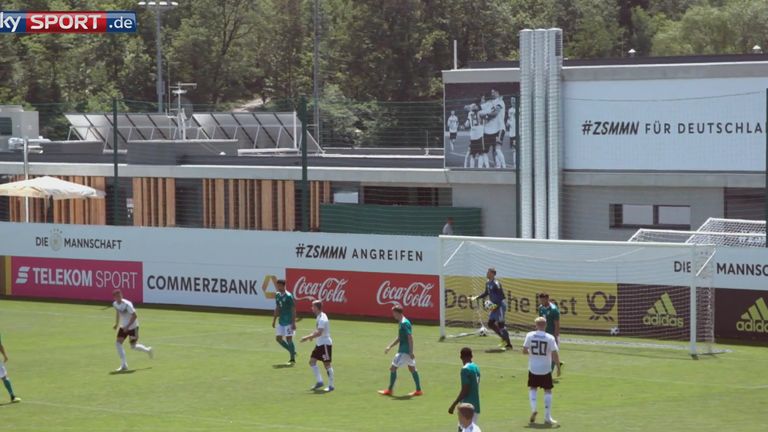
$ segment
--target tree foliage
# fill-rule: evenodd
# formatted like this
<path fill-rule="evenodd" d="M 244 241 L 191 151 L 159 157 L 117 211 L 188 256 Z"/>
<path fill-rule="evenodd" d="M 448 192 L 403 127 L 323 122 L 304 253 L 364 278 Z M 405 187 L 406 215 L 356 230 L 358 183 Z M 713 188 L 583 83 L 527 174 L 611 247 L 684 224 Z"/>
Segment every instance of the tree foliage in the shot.
<path fill-rule="evenodd" d="M 385 109 L 369 102 L 436 101 L 442 96 L 441 71 L 453 67 L 453 40 L 457 40 L 460 67 L 472 60 L 502 60 L 518 58 L 518 32 L 524 28 L 561 27 L 564 31 L 565 55 L 570 58 L 621 57 L 632 47 L 641 55 L 749 53 L 754 45 L 768 46 L 768 1 L 744 0 L 320 0 L 320 75 L 324 97 L 342 101 L 346 106 L 324 108 L 338 124 L 339 134 L 350 139 L 368 132 Z M 179 0 L 179 6 L 162 14 L 162 40 L 166 81 L 196 82 L 199 86 L 187 95 L 193 102 L 223 109 L 257 99 L 280 109 L 291 109 L 300 95 L 312 96 L 313 48 L 313 0 Z M 63 112 L 107 110 L 113 97 L 119 97 L 126 108 L 148 111 L 155 110 L 155 12 L 138 7 L 136 0 L 0 0 L 2 10 L 137 10 L 140 28 L 136 34 L 0 36 L 0 103 L 30 103 L 42 112 L 41 124 L 55 129 Z"/>

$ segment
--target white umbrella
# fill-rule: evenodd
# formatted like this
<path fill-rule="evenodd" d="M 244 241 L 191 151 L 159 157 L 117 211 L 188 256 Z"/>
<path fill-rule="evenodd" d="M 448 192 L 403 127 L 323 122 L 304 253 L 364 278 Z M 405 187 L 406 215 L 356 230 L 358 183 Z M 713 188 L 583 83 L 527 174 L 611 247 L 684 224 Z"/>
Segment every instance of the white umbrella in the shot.
<path fill-rule="evenodd" d="M 90 187 L 48 176 L 8 183 L 0 185 L 0 196 L 22 197 L 29 198 L 41 198 L 45 199 L 45 210 L 47 222 L 48 207 L 49 199 L 57 200 L 95 198 L 105 198 L 105 193 Z M 26 215 L 26 221 L 29 222 L 29 213 L 27 210 Z"/>
<path fill-rule="evenodd" d="M 37 178 L 9 183 L 0 185 L 0 196 L 26 197 L 33 198 L 51 198 L 55 200 L 91 198 L 104 198 L 105 193 L 90 187 L 62 180 L 54 177 L 45 176 Z"/>

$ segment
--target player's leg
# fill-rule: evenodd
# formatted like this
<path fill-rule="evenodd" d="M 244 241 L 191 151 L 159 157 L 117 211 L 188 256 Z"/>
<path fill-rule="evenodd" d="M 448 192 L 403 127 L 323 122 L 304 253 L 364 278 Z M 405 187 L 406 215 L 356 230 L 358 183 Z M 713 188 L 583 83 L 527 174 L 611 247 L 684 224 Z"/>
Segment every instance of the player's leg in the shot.
<path fill-rule="evenodd" d="M 505 343 L 505 348 L 512 349 L 513 349 L 513 346 L 511 342 L 509 333 L 507 329 L 506 330 L 505 320 L 504 322 L 503 320 L 498 322 L 499 334 L 502 339 Z"/>
<path fill-rule="evenodd" d="M 528 374 L 529 401 L 531 410 L 531 415 L 529 421 L 530 423 L 534 423 L 537 415 L 537 389 L 539 385 L 538 377 L 529 371 Z"/>
<path fill-rule="evenodd" d="M 291 350 L 284 337 L 288 334 L 288 326 L 283 326 L 278 324 L 275 328 L 276 335 L 275 338 L 276 342 L 287 351 L 291 354 Z"/>
<path fill-rule="evenodd" d="M 4 385 L 10 397 L 11 402 L 19 402 L 22 400 L 16 396 L 12 387 L 12 385 L 4 365 L 0 361 L 0 379 L 2 379 Z"/>
<path fill-rule="evenodd" d="M 131 332 L 129 335 L 129 341 L 131 349 L 147 353 L 150 357 L 154 357 L 153 356 L 152 348 L 143 345 L 138 343 L 139 335 L 139 329 L 137 328 L 129 332 Z"/>
<path fill-rule="evenodd" d="M 287 348 L 290 354 L 290 358 L 289 362 L 294 363 L 295 363 L 295 359 L 296 353 L 295 346 L 293 342 L 293 332 L 290 333 L 290 334 L 286 336 L 286 342 Z"/>
<path fill-rule="evenodd" d="M 496 162 L 497 160 L 496 168 L 506 168 L 506 163 L 505 158 L 503 154 L 501 145 L 500 143 L 495 146 L 495 152 Z"/>
<path fill-rule="evenodd" d="M 505 321 L 505 316 L 507 307 L 505 301 L 503 301 L 501 306 L 498 308 L 499 314 L 497 325 L 499 329 L 499 334 L 502 339 L 505 343 L 505 348 L 511 349 L 513 346 L 511 343 L 509 333 L 506 328 Z"/>
<path fill-rule="evenodd" d="M 397 378 L 397 370 L 400 365 L 402 356 L 399 352 L 393 359 L 390 369 L 389 385 L 386 390 L 379 390 L 378 393 L 384 395 L 391 395 Z"/>
<path fill-rule="evenodd" d="M 315 384 L 312 388 L 312 390 L 317 390 L 323 388 L 324 384 L 319 368 L 317 365 L 317 359 L 315 358 L 316 354 L 314 350 L 309 360 L 309 364 L 314 374 L 315 378 Z"/>
<path fill-rule="evenodd" d="M 120 327 L 116 340 L 116 349 L 119 357 L 121 361 L 121 366 L 116 371 L 124 371 L 128 369 L 127 361 L 126 356 L 125 350 L 123 345 L 124 341 L 127 335 Z"/>
<path fill-rule="evenodd" d="M 529 387 L 529 400 L 531 411 L 531 415 L 529 421 L 530 423 L 534 423 L 537 415 L 537 387 Z"/>
<path fill-rule="evenodd" d="M 464 163 L 464 168 L 470 168 L 470 150 L 468 149 L 465 156 Z"/>
<path fill-rule="evenodd" d="M 331 361 L 329 360 L 323 362 L 328 376 L 328 387 L 325 388 L 325 391 L 333 391 L 335 388 L 335 379 L 334 372 Z"/>
<path fill-rule="evenodd" d="M 544 394 L 545 416 L 545 422 L 548 424 L 556 424 L 557 422 L 553 419 L 551 414 L 553 394 L 551 389 L 544 389 Z"/>
<path fill-rule="evenodd" d="M 420 382 L 420 378 L 417 370 L 415 364 L 415 360 L 411 358 L 408 368 L 412 376 L 416 387 L 415 391 L 410 393 L 411 396 L 420 396 L 422 393 Z"/>

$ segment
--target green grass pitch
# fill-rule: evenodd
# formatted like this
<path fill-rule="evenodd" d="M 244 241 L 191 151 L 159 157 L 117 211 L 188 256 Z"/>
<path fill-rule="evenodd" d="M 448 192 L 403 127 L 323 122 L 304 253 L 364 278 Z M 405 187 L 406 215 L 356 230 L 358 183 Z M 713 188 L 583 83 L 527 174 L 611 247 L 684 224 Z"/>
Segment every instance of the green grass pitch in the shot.
<path fill-rule="evenodd" d="M 132 373 L 113 375 L 109 373 L 120 364 L 114 349 L 113 310 L 101 306 L 27 302 L 0 300 L 0 332 L 10 358 L 7 369 L 22 403 L 8 405 L 5 391 L 0 387 L 0 428 L 5 431 L 352 431 L 455 431 L 456 418 L 446 413 L 459 388 L 459 349 L 466 344 L 473 348 L 482 374 L 481 389 L 482 413 L 479 424 L 485 432 L 525 430 L 529 413 L 525 383 L 527 363 L 517 348 L 513 353 L 486 353 L 498 342 L 496 337 L 472 337 L 438 343 L 438 328 L 415 324 L 416 355 L 425 395 L 414 399 L 382 397 L 375 392 L 386 386 L 391 357 L 382 350 L 396 336 L 396 324 L 337 320 L 330 311 L 337 390 L 327 395 L 308 391 L 314 380 L 307 363 L 312 343 L 299 344 L 298 364 L 292 368 L 275 368 L 287 360 L 287 353 L 276 344 L 268 316 L 138 308 L 143 342 L 156 348 L 156 358 L 150 361 L 145 354 L 127 350 Z M 765 431 L 768 396 L 766 348 L 735 346 L 732 353 L 693 361 L 682 351 L 565 344 L 561 350 L 567 369 L 555 390 L 553 414 L 563 431 Z M 414 388 L 410 373 L 400 372 L 395 395 L 403 395 Z M 299 322 L 298 335 L 309 333 L 315 321 L 306 317 Z"/>

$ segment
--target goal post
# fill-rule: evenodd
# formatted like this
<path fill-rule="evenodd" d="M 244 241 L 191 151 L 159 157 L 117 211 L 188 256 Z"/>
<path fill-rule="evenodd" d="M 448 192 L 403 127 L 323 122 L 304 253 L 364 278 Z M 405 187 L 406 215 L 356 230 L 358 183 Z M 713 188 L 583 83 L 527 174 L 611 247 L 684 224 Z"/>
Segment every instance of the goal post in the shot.
<path fill-rule="evenodd" d="M 665 341 L 665 345 L 688 350 L 694 356 L 710 351 L 714 338 L 714 294 L 710 285 L 715 247 L 710 245 L 690 244 L 511 239 L 473 237 L 440 236 L 440 338 L 451 338 L 484 333 L 488 312 L 485 304 L 469 299 L 484 292 L 486 269 L 495 268 L 504 291 L 507 304 L 506 323 L 509 330 L 530 331 L 538 310 L 537 294 L 546 291 L 561 310 L 561 331 L 570 335 L 620 336 L 624 345 L 637 338 Z"/>

